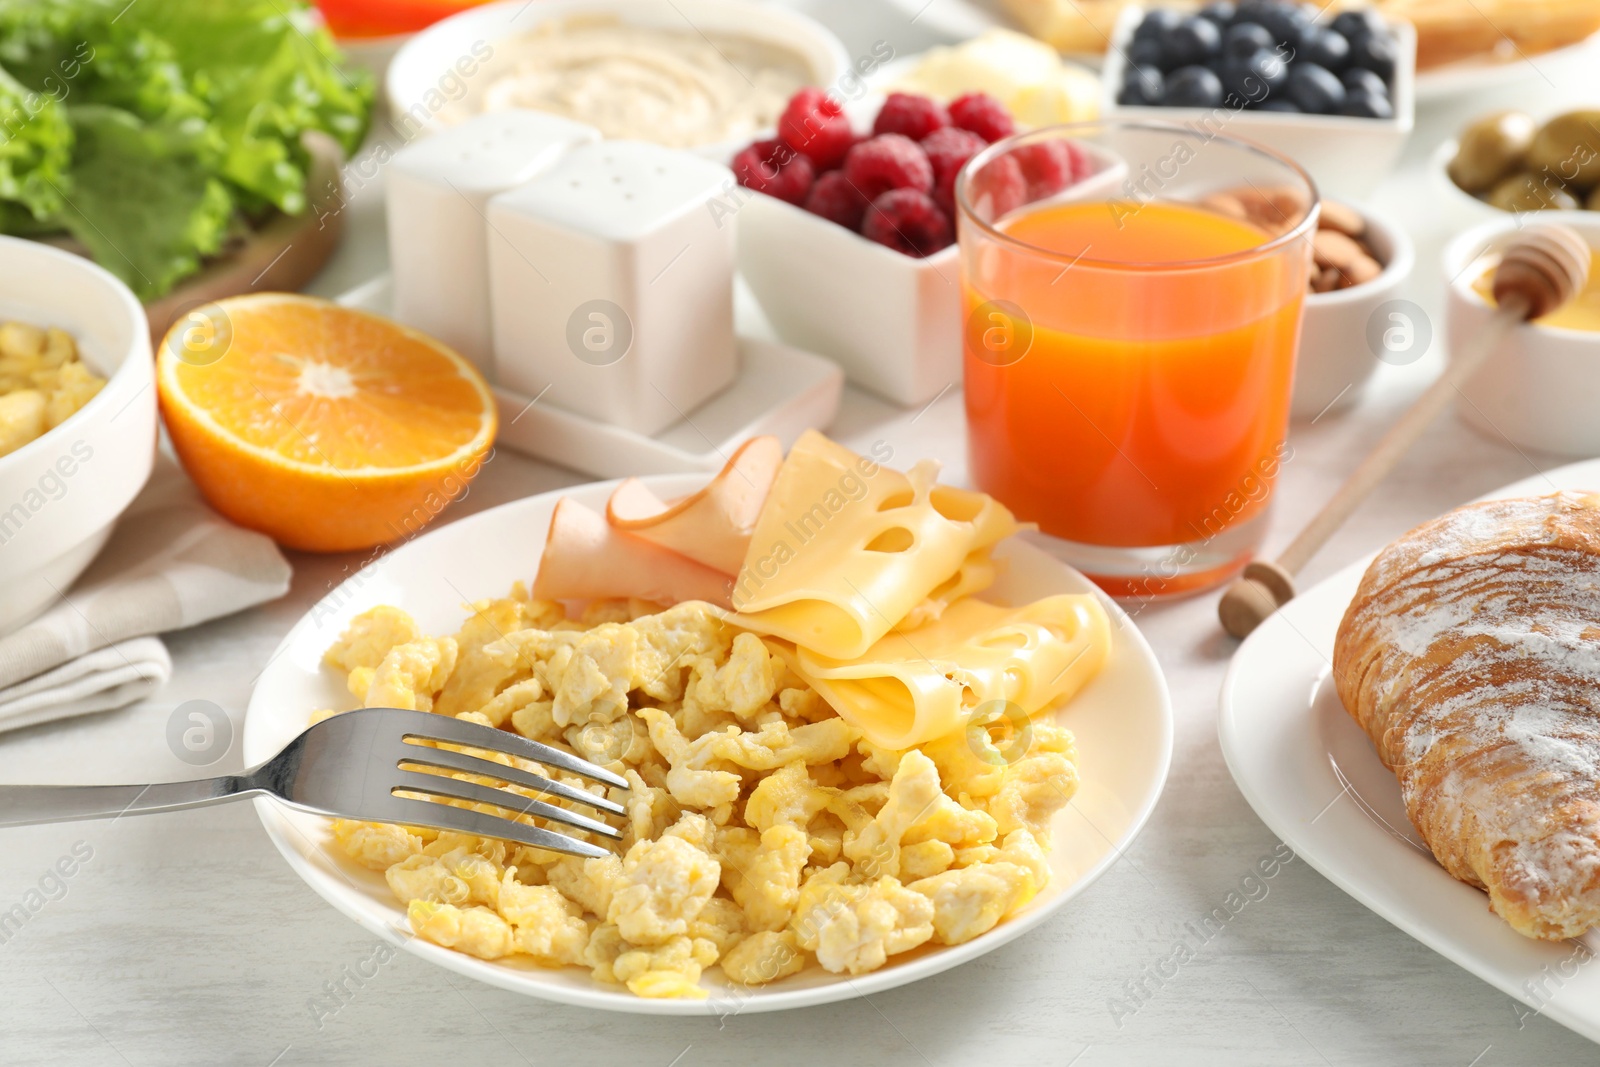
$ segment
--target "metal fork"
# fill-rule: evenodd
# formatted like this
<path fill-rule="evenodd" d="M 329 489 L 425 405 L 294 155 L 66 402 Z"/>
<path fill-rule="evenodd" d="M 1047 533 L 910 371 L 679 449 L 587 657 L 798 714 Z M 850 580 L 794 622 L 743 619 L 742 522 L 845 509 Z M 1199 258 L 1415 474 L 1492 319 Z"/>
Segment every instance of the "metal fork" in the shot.
<path fill-rule="evenodd" d="M 340 818 L 421 826 L 507 840 L 576 856 L 603 857 L 612 854 L 602 847 L 507 818 L 422 799 L 418 795 L 497 806 L 509 812 L 575 827 L 615 841 L 622 833 L 603 822 L 572 810 L 503 790 L 409 767 L 461 772 L 530 789 L 616 815 L 625 814 L 622 804 L 586 791 L 480 757 L 418 742 L 440 742 L 519 757 L 627 790 L 624 778 L 570 754 L 506 731 L 431 713 L 381 708 L 341 713 L 306 729 L 270 760 L 238 775 L 143 786 L 0 786 L 0 827 L 180 810 L 265 794 L 305 811 Z"/>

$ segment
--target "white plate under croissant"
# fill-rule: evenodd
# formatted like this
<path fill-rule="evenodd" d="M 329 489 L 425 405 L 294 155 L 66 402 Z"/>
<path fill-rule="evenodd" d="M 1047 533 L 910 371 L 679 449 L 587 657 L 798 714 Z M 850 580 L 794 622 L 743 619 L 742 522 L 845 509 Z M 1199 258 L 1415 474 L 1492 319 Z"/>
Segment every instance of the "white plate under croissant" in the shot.
<path fill-rule="evenodd" d="M 1310 864 L 1352 896 L 1417 939 L 1514 998 L 1593 1040 L 1600 1040 L 1600 972 L 1591 966 L 1595 933 L 1559 942 L 1526 938 L 1491 910 L 1485 893 L 1450 876 L 1409 820 L 1396 776 L 1380 762 L 1371 741 L 1343 707 L 1332 678 L 1336 633 L 1372 557 L 1356 562 L 1290 602 L 1246 639 L 1233 660 L 1221 694 L 1219 733 L 1223 754 L 1242 793 L 1264 822 Z M 1600 461 L 1585 461 L 1507 486 L 1483 499 L 1544 496 L 1556 490 L 1590 491 L 1600 487 Z"/>

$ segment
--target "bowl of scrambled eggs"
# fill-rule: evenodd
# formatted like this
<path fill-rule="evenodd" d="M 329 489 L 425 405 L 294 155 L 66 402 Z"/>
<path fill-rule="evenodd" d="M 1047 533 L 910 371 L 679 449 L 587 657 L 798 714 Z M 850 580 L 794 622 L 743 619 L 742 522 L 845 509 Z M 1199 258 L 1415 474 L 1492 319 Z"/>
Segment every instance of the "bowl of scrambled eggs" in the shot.
<path fill-rule="evenodd" d="M 252 694 L 243 740 L 246 762 L 265 757 L 314 719 L 356 706 L 398 706 L 463 717 L 566 747 L 629 778 L 618 855 L 589 861 L 490 840 L 380 824 L 329 821 L 257 801 L 268 834 L 297 873 L 329 902 L 372 932 L 445 968 L 533 997 L 617 1011 L 700 1015 L 803 1007 L 872 993 L 950 969 L 1034 929 L 1107 869 L 1140 829 L 1159 796 L 1170 757 L 1173 724 L 1165 685 L 1151 651 L 1120 610 L 1079 574 L 1016 538 L 998 543 L 978 627 L 999 676 L 1025 673 L 1029 652 L 1052 639 L 1027 621 L 1053 615 L 1054 636 L 1078 647 L 1066 667 L 1077 673 L 1059 702 L 1031 715 L 914 742 L 859 714 L 887 682 L 851 691 L 836 661 L 805 657 L 756 617 L 699 600 L 665 604 L 613 596 L 564 605 L 525 586 L 546 538 L 567 537 L 562 507 L 604 514 L 619 483 L 603 483 L 514 502 L 426 533 L 350 579 L 291 630 Z M 686 474 L 634 481 L 663 501 L 691 500 L 705 478 Z"/>
<path fill-rule="evenodd" d="M 15 629 L 53 603 L 84 570 L 107 541 L 116 520 L 143 487 L 153 466 L 157 428 L 157 409 L 148 326 L 143 309 L 127 286 L 90 260 L 34 241 L 0 236 L 0 589 L 0 634 Z"/>

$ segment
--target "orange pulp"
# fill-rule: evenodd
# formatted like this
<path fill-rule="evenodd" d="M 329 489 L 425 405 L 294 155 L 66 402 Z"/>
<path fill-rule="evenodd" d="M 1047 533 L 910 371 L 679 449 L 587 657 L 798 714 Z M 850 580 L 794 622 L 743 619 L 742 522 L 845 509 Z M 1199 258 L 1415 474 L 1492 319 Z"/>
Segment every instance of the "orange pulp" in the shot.
<path fill-rule="evenodd" d="M 1047 204 L 1000 222 L 1001 233 L 1068 258 L 1048 261 L 999 240 L 966 259 L 965 373 L 971 471 L 978 485 L 1053 536 L 1097 546 L 1175 546 L 1207 541 L 1262 512 L 1283 455 L 1307 261 L 1304 241 L 1292 241 L 1254 257 L 1246 254 L 1269 238 L 1247 223 L 1184 203 L 1083 202 Z M 983 321 L 996 322 L 986 301 L 1005 301 L 1020 308 L 1032 330 L 1031 343 L 1020 357 L 983 352 Z"/>

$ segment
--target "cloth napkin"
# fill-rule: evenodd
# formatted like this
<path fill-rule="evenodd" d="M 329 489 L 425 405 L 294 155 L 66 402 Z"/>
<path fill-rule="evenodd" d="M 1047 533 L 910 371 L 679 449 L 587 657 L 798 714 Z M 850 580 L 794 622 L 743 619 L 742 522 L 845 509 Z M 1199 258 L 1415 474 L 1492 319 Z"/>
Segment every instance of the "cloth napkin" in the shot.
<path fill-rule="evenodd" d="M 0 639 L 0 731 L 123 706 L 153 694 L 171 677 L 171 659 L 157 634 L 196 625 L 282 596 L 289 587 L 291 567 L 269 537 L 233 526 L 201 502 L 191 482 L 165 456 L 158 456 L 151 481 L 125 512 L 102 553 L 60 601 L 17 632 Z"/>

